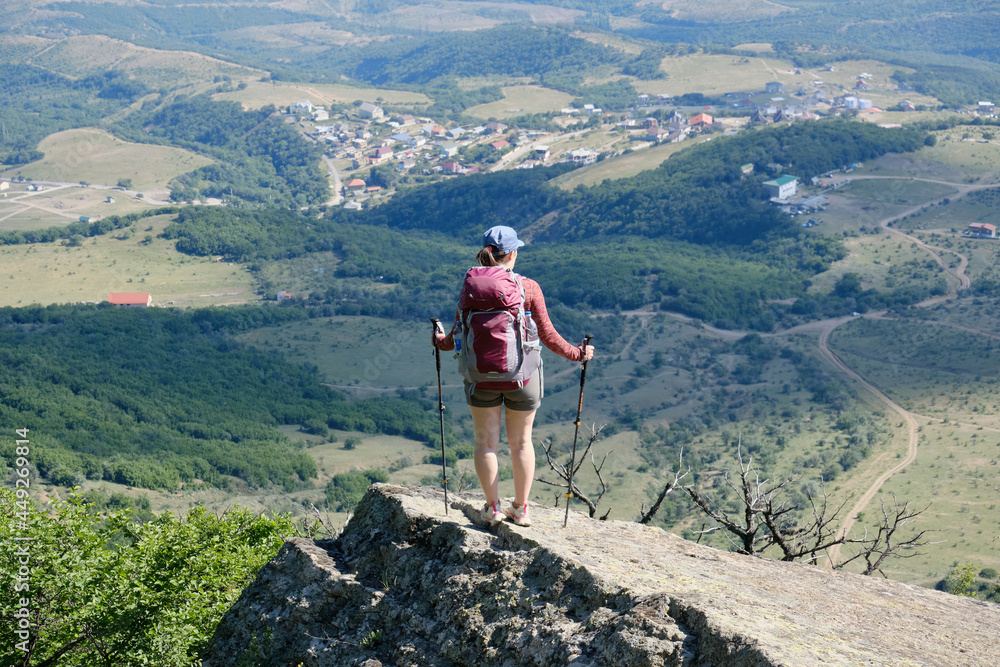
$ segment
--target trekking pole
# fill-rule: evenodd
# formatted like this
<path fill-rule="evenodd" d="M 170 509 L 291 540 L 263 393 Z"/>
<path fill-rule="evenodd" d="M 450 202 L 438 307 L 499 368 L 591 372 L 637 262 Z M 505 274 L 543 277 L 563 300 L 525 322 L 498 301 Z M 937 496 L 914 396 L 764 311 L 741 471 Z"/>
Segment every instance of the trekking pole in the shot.
<path fill-rule="evenodd" d="M 444 490 L 444 496 L 445 514 L 448 515 L 447 473 L 445 453 L 445 446 L 443 413 L 445 409 L 442 397 L 441 371 L 440 350 L 437 345 L 437 333 L 444 333 L 443 328 L 438 318 L 430 318 L 433 326 L 432 339 L 436 361 L 437 379 L 437 383 L 439 402 L 438 408 L 439 412 L 441 445 L 442 465 L 442 482 Z"/>
<path fill-rule="evenodd" d="M 566 506 L 563 527 L 567 526 L 570 501 L 573 495 L 572 490 L 572 480 L 574 472 L 575 462 L 575 453 L 580 424 L 580 418 L 582 411 L 582 403 L 587 363 L 586 358 L 586 349 L 590 344 L 593 334 L 586 334 L 584 342 L 584 359 L 581 372 L 580 387 L 580 391 L 577 416 L 576 416 L 574 437 L 568 476 L 568 483 L 566 497 Z"/>

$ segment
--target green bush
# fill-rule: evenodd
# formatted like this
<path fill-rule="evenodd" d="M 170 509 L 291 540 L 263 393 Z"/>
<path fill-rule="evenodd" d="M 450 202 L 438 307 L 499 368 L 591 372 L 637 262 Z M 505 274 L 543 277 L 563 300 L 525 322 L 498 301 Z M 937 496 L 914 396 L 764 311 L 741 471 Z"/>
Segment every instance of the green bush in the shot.
<path fill-rule="evenodd" d="M 351 511 L 360 501 L 371 484 L 376 483 L 383 483 L 388 481 L 388 474 L 383 469 L 370 469 L 362 471 L 356 470 L 335 475 L 328 484 L 326 488 L 327 503 L 336 511 Z"/>
<path fill-rule="evenodd" d="M 292 530 L 290 518 L 258 516 L 243 508 L 230 509 L 218 517 L 198 507 L 181 519 L 167 512 L 146 523 L 137 522 L 130 509 L 100 512 L 80 494 L 43 506 L 19 499 L 10 490 L 0 489 L 0 572 L 16 573 L 20 543 L 12 538 L 30 534 L 32 639 L 38 639 L 27 656 L 14 645 L 18 640 L 6 641 L 0 651 L 1 664 L 57 664 L 63 667 L 90 667 L 94 665 L 184 667 L 197 663 L 222 616 L 265 563 L 273 557 Z M 19 595 L 14 592 L 14 579 L 5 575 L 0 586 L 0 632 L 6 638 L 16 638 Z"/>

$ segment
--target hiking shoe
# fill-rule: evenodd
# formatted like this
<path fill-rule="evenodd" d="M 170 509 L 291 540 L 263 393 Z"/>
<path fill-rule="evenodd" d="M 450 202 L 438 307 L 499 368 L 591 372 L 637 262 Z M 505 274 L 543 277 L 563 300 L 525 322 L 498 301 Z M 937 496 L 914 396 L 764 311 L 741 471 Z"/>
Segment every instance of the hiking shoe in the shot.
<path fill-rule="evenodd" d="M 512 503 L 511 507 L 504 512 L 507 518 L 517 525 L 526 527 L 531 525 L 531 521 L 529 516 L 527 503 L 520 506 Z"/>
<path fill-rule="evenodd" d="M 499 503 L 495 502 L 485 504 L 481 514 L 483 520 L 494 526 L 502 522 L 504 518 L 504 515 L 499 508 Z"/>

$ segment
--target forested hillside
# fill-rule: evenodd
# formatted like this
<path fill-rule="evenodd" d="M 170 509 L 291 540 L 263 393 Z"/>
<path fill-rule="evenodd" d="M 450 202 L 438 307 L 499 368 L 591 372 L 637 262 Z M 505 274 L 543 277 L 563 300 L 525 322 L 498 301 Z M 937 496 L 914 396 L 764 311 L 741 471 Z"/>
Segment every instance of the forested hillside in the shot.
<path fill-rule="evenodd" d="M 791 218 L 769 204 L 761 182 L 773 177 L 767 166 L 774 164 L 805 182 L 814 176 L 893 152 L 906 153 L 922 147 L 926 134 L 902 129 L 884 129 L 870 124 L 836 120 L 765 129 L 716 140 L 675 155 L 657 169 L 646 171 L 630 179 L 622 179 L 589 189 L 582 198 L 581 206 L 552 227 L 550 232 L 578 239 L 600 234 L 632 234 L 653 237 L 668 237 L 702 244 L 725 245 L 748 245 L 755 241 L 794 235 Z M 746 179 L 740 171 L 741 164 L 753 163 L 755 175 Z"/>
<path fill-rule="evenodd" d="M 507 27 L 499 29 L 441 35 L 415 47 L 408 40 L 384 47 L 377 56 L 364 58 L 353 70 L 354 77 L 376 84 L 423 84 L 442 76 L 480 76 L 496 74 L 523 77 L 536 77 L 555 72 L 565 75 L 578 74 L 599 65 L 618 64 L 629 61 L 622 52 L 572 36 L 563 28 Z"/>
<path fill-rule="evenodd" d="M 0 62 L 0 164 L 7 165 L 23 164 L 42 158 L 36 146 L 40 140 L 55 132 L 96 123 L 101 119 L 123 109 L 147 92 L 144 86 L 116 72 L 110 71 L 101 76 L 73 79 L 35 67 Z"/>
<path fill-rule="evenodd" d="M 321 150 L 307 141 L 293 128 L 274 116 L 275 109 L 271 107 L 246 112 L 238 103 L 214 101 L 206 96 L 180 99 L 151 111 L 132 113 L 116 127 L 117 134 L 131 141 L 161 143 L 179 146 L 217 158 L 218 162 L 185 174 L 171 183 L 171 195 L 174 200 L 183 201 L 212 197 L 223 199 L 235 205 L 245 204 L 274 207 L 292 207 L 323 203 L 329 195 L 329 183 L 319 168 Z"/>
<path fill-rule="evenodd" d="M 138 487 L 176 489 L 179 483 L 228 486 L 232 476 L 254 486 L 277 484 L 293 490 L 317 474 L 314 460 L 277 431 L 278 424 L 300 424 L 322 433 L 331 428 L 400 434 L 428 442 L 436 430 L 429 406 L 397 399 L 350 402 L 341 394 L 322 385 L 316 369 L 288 363 L 280 357 L 242 346 L 229 334 L 309 316 L 302 308 L 257 308 L 184 311 L 83 306 L 54 306 L 0 310 L 0 357 L 5 371 L 0 383 L 0 420 L 37 433 L 31 461 L 41 476 L 68 487 L 84 479 L 107 480 Z M 3 444 L 2 460 L 14 461 L 12 439 Z"/>

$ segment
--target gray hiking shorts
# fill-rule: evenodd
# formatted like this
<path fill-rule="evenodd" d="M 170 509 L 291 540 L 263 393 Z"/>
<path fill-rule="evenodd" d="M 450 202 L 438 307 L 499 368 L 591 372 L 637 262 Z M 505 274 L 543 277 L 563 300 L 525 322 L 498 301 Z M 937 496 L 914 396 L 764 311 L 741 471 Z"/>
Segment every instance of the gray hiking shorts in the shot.
<path fill-rule="evenodd" d="M 464 382 L 466 399 L 469 406 L 483 408 L 497 407 L 503 404 L 508 410 L 523 411 L 537 410 L 540 406 L 543 393 L 543 380 L 541 366 L 523 387 L 507 390 L 496 390 L 476 388 L 473 392 L 469 392 L 471 385 L 468 381 Z"/>

